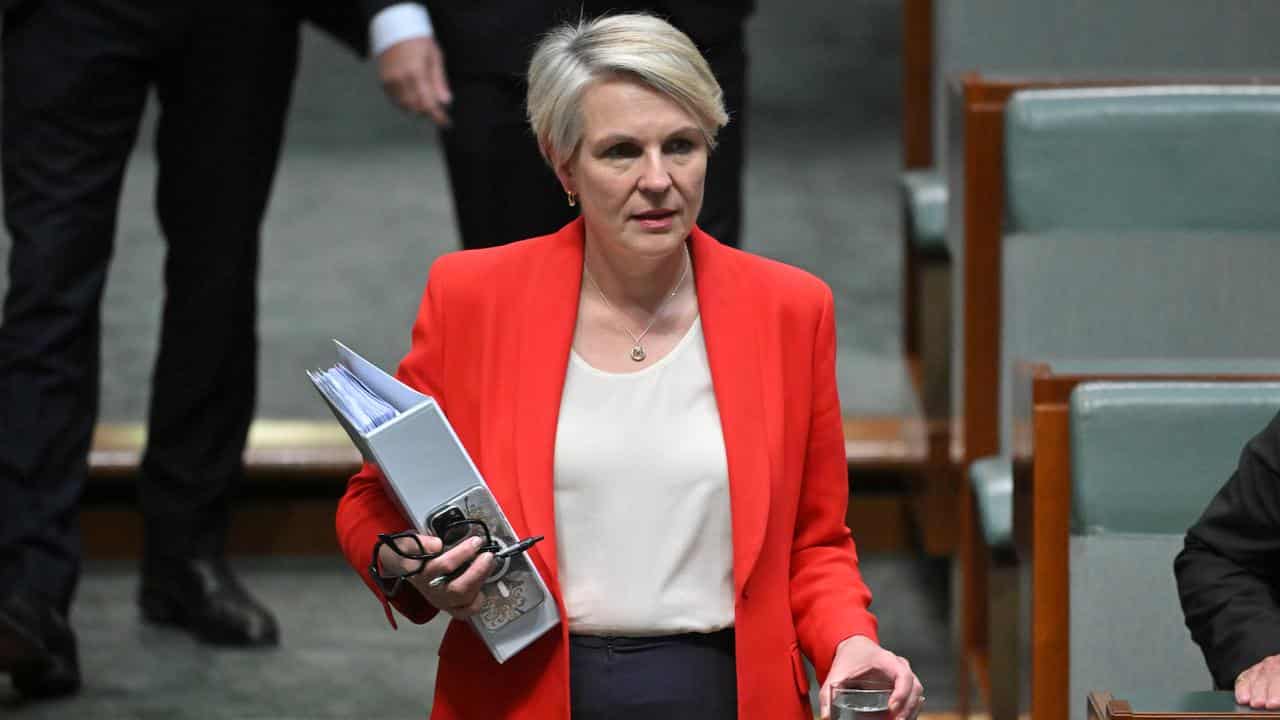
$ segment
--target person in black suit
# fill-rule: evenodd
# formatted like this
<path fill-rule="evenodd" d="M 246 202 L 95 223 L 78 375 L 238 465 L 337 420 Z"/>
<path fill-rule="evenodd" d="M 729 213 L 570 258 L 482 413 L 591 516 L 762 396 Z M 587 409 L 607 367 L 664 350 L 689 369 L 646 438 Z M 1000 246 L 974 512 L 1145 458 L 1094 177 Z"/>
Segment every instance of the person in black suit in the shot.
<path fill-rule="evenodd" d="M 260 228 L 277 164 L 297 61 L 300 22 L 305 9 L 344 32 L 356 14 L 340 3 L 112 0 L 10 0 L 3 3 L 3 171 L 5 220 L 11 239 L 9 281 L 0 330 L 0 673 L 8 673 L 20 695 L 42 697 L 72 694 L 80 684 L 75 638 L 67 619 L 80 569 L 77 504 L 84 485 L 99 388 L 100 303 L 112 244 L 122 180 L 148 95 L 154 89 L 161 109 L 155 141 L 159 170 L 154 202 L 167 247 L 163 320 L 149 411 L 149 432 L 137 489 L 146 532 L 139 600 L 145 620 L 181 627 L 207 643 L 238 646 L 277 644 L 277 622 L 239 583 L 223 559 L 230 500 L 243 472 L 241 459 L 254 404 L 256 375 L 256 287 Z"/>
<path fill-rule="evenodd" d="M 746 94 L 745 22 L 754 7 L 754 0 L 481 0 L 465 3 L 393 0 L 360 0 L 371 25 L 372 54 L 377 57 L 380 77 L 389 97 L 402 108 L 431 118 L 439 125 L 463 247 L 470 248 L 492 246 L 553 232 L 576 216 L 540 154 L 524 113 L 524 76 L 533 48 L 544 32 L 561 22 L 612 12 L 648 11 L 666 18 L 692 38 L 706 56 L 723 89 L 731 122 L 719 135 L 717 150 L 710 158 L 700 227 L 725 244 L 739 246 L 742 231 L 741 206 Z"/>
<path fill-rule="evenodd" d="M 1238 703 L 1256 708 L 1280 709 L 1280 414 L 1244 447 L 1237 469 L 1186 535 L 1184 547 L 1175 560 L 1175 572 L 1187 627 L 1202 650 L 1218 688 L 1233 688 Z"/>

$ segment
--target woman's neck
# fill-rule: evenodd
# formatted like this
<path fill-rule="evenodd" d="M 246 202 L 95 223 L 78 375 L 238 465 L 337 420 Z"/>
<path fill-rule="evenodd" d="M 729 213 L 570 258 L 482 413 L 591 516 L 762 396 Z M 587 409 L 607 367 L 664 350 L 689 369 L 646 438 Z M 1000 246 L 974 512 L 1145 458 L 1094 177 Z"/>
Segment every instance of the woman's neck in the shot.
<path fill-rule="evenodd" d="M 691 273 L 692 268 L 685 265 L 692 261 L 687 257 L 686 243 L 682 243 L 675 252 L 662 256 L 621 255 L 604 251 L 588 237 L 584 249 L 585 271 L 613 305 L 624 312 L 632 310 L 655 311 L 673 291 L 683 291 L 685 285 L 691 285 L 687 277 L 681 283 L 681 277 Z"/>

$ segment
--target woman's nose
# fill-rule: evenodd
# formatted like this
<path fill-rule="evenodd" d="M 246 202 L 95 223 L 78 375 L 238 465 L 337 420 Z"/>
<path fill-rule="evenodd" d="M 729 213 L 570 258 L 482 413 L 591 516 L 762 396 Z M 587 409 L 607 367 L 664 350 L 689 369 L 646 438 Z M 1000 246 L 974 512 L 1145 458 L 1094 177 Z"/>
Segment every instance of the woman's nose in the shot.
<path fill-rule="evenodd" d="M 670 173 L 661 152 L 645 153 L 642 166 L 639 186 L 642 191 L 655 193 L 664 192 L 669 189 L 672 183 Z"/>

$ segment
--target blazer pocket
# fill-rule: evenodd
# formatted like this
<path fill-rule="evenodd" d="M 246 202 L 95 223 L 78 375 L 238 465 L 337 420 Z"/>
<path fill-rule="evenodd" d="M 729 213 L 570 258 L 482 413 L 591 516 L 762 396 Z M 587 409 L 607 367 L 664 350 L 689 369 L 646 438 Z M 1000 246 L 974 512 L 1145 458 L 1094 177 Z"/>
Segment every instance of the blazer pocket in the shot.
<path fill-rule="evenodd" d="M 801 653 L 796 645 L 792 645 L 790 652 L 791 663 L 793 674 L 798 692 L 803 696 L 808 697 L 810 689 L 810 684 Z"/>

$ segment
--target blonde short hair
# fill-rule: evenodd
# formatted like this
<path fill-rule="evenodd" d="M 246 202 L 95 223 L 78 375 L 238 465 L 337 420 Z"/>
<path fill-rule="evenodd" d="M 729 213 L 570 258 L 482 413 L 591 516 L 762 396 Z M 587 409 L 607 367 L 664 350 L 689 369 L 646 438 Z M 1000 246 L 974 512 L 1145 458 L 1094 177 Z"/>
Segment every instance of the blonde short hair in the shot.
<path fill-rule="evenodd" d="M 708 64 L 691 40 L 668 22 L 648 14 L 620 14 L 560 26 L 546 34 L 535 50 L 528 72 L 527 115 L 545 160 L 552 165 L 571 156 L 581 142 L 583 129 L 580 108 L 583 92 L 592 81 L 618 75 L 632 78 L 669 97 L 694 118 L 710 147 L 714 148 L 717 131 L 730 121 L 724 108 L 723 93 Z"/>

